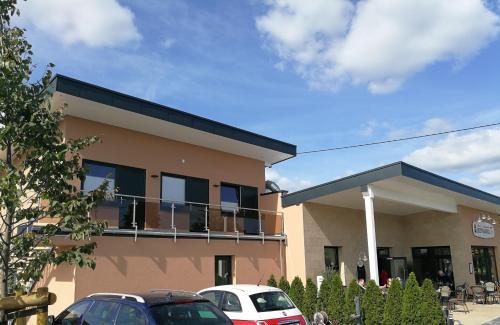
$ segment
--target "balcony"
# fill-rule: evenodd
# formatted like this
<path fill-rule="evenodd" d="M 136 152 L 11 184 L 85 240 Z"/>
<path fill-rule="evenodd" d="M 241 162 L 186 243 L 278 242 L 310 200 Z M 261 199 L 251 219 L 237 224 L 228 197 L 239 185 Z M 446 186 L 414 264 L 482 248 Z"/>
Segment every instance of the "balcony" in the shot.
<path fill-rule="evenodd" d="M 109 224 L 105 233 L 118 235 L 123 234 L 133 235 L 136 240 L 138 236 L 148 236 L 171 237 L 175 240 L 179 237 L 205 238 L 209 241 L 213 238 L 234 239 L 239 242 L 239 240 L 282 240 L 286 239 L 283 216 L 281 212 L 193 202 L 181 202 L 171 201 L 154 198 L 115 194 L 102 203 L 90 213 L 90 217 L 95 220 L 105 221 Z"/>

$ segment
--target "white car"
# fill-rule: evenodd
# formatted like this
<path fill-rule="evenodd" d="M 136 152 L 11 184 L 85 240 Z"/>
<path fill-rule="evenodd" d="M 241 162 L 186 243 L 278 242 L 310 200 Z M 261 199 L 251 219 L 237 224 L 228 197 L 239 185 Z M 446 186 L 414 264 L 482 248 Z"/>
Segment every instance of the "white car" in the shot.
<path fill-rule="evenodd" d="M 293 303 L 289 297 L 281 290 L 277 288 L 259 285 L 224 285 L 201 290 L 197 293 L 211 301 L 221 309 L 232 320 L 234 325 L 305 325 L 307 324 L 299 309 Z"/>

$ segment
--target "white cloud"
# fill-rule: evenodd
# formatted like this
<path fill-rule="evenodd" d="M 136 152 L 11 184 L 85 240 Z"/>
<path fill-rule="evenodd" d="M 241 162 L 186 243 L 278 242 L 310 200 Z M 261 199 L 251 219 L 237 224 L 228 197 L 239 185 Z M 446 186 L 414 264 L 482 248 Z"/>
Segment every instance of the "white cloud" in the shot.
<path fill-rule="evenodd" d="M 406 79 L 435 62 L 451 60 L 462 62 L 477 52 L 496 36 L 500 29 L 500 17 L 487 8 L 482 0 L 458 0 L 452 1 L 430 0 L 407 0 L 403 1 L 383 0 L 360 1 L 354 6 L 350 0 L 324 0 L 312 1 L 290 0 L 267 0 L 269 11 L 256 19 L 256 26 L 261 33 L 266 36 L 269 45 L 281 59 L 293 63 L 297 71 L 314 87 L 336 89 L 345 82 L 356 84 L 365 84 L 372 93 L 386 93 L 398 89 Z"/>
<path fill-rule="evenodd" d="M 490 186 L 493 185 L 500 186 L 500 169 L 493 169 L 495 170 L 491 170 L 479 173 L 479 180 L 481 184 Z"/>
<path fill-rule="evenodd" d="M 134 23 L 134 15 L 130 9 L 121 5 L 115 0 L 34 0 L 30 1 L 20 1 L 19 6 L 21 13 L 20 22 L 24 25 L 30 25 L 48 35 L 54 39 L 66 45 L 81 43 L 91 47 L 113 47 L 122 45 L 126 43 L 140 40 L 141 36 Z"/>
<path fill-rule="evenodd" d="M 285 190 L 291 192 L 292 192 L 312 186 L 312 181 L 296 178 L 290 178 L 283 176 L 278 172 L 274 169 L 266 168 L 266 180 L 270 180 L 277 183 L 281 190 Z"/>
<path fill-rule="evenodd" d="M 440 170 L 463 169 L 467 168 L 472 169 L 483 169 L 496 164 L 500 164 L 500 128 L 494 129 L 486 129 L 464 134 L 451 134 L 441 140 L 432 142 L 428 145 L 422 148 L 416 150 L 402 159 L 425 169 Z"/>
<path fill-rule="evenodd" d="M 165 48 L 169 48 L 174 45 L 174 43 L 177 41 L 173 38 L 166 37 L 162 42 L 162 46 Z"/>

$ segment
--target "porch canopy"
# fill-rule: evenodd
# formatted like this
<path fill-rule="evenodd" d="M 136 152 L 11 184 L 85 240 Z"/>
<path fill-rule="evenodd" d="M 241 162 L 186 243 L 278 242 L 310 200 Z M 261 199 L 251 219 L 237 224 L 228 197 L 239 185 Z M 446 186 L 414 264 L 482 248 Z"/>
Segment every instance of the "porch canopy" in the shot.
<path fill-rule="evenodd" d="M 500 197 L 494 195 L 402 162 L 391 164 L 288 194 L 283 197 L 282 204 L 286 207 L 307 202 L 361 210 L 365 211 L 367 235 L 370 277 L 378 283 L 377 247 L 375 227 L 374 212 L 404 216 L 431 210 L 449 213 L 457 213 L 459 204 L 494 214 L 500 214 Z"/>

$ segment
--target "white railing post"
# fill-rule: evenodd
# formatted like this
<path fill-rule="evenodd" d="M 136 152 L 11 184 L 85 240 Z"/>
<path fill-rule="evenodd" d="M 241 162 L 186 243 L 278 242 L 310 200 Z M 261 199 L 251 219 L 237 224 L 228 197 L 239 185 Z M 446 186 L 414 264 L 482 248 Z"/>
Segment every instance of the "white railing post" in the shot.
<path fill-rule="evenodd" d="M 135 229 L 134 238 L 135 243 L 137 239 L 137 233 L 138 229 L 136 219 L 136 206 L 137 204 L 136 199 L 134 196 L 133 203 L 133 214 L 132 225 Z"/>
<path fill-rule="evenodd" d="M 260 236 L 261 234 L 262 240 L 262 244 L 264 244 L 265 239 L 265 235 L 263 231 L 262 230 L 262 215 L 260 209 L 258 212 L 259 232 Z"/>
<path fill-rule="evenodd" d="M 171 228 L 174 232 L 174 244 L 176 241 L 176 234 L 175 217 L 175 205 L 173 202 L 171 205 Z"/>

